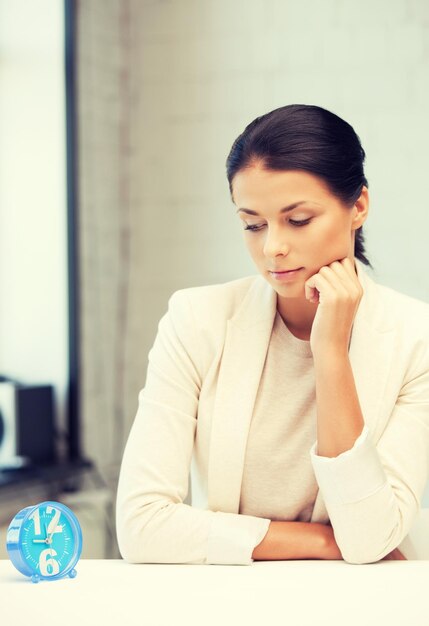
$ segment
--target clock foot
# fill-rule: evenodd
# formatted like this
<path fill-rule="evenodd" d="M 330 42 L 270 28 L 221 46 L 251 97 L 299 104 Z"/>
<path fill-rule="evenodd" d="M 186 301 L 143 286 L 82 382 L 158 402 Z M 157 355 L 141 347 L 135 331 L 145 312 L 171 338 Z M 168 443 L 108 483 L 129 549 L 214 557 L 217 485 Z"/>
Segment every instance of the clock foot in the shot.
<path fill-rule="evenodd" d="M 75 578 L 77 576 L 77 572 L 76 569 L 72 569 L 69 574 L 70 579 L 71 578 Z"/>
<path fill-rule="evenodd" d="M 32 582 L 34 583 L 38 583 L 40 580 L 40 576 L 37 574 L 33 574 L 31 577 Z"/>

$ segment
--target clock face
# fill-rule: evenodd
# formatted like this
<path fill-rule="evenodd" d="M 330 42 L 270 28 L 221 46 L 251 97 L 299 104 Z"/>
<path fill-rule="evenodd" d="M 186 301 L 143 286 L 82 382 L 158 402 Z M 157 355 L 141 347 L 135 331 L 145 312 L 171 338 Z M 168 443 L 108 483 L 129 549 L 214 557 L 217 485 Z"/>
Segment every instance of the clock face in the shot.
<path fill-rule="evenodd" d="M 60 506 L 47 503 L 43 503 L 33 509 L 23 522 L 20 534 L 21 555 L 27 565 L 33 571 L 43 577 L 59 576 L 63 575 L 74 566 L 80 554 L 80 548 L 79 531 L 73 516 L 69 514 Z"/>

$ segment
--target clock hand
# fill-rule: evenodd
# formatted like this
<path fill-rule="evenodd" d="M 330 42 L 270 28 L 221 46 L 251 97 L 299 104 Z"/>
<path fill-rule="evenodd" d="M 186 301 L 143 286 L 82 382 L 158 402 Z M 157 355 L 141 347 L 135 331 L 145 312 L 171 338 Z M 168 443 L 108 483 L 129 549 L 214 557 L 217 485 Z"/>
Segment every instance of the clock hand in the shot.
<path fill-rule="evenodd" d="M 55 532 L 56 528 L 54 528 L 54 529 L 50 535 L 49 536 L 49 542 L 51 545 L 52 541 L 52 537 Z"/>
<path fill-rule="evenodd" d="M 46 539 L 46 543 L 51 544 L 52 544 L 52 537 L 55 532 L 57 527 L 54 528 L 50 535 L 48 533 L 47 528 L 45 523 L 45 529 L 47 537 Z"/>
<path fill-rule="evenodd" d="M 44 525 L 46 534 L 46 540 L 45 540 L 49 547 L 51 558 L 53 561 L 54 559 L 54 558 L 52 546 L 52 539 L 53 531 L 50 536 L 48 533 L 46 522 Z"/>

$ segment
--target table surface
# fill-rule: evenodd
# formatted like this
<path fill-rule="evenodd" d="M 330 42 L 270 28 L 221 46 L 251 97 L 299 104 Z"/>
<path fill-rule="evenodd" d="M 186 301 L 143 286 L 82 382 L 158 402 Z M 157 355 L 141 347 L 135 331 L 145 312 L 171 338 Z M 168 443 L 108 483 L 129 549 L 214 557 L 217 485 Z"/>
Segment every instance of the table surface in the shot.
<path fill-rule="evenodd" d="M 76 565 L 77 577 L 34 583 L 15 569 L 9 560 L 0 560 L 1 622 L 15 626 L 47 624 L 54 620 L 63 626 L 92 624 L 129 626 L 212 625 L 260 625 L 280 620 L 280 624 L 330 626 L 341 624 L 348 626 L 405 626 L 429 626 L 429 601 L 427 594 L 429 579 L 429 561 L 381 561 L 373 564 L 357 565 L 339 561 L 307 560 L 283 561 L 256 561 L 249 565 L 137 564 L 126 563 L 122 560 L 81 560 Z"/>

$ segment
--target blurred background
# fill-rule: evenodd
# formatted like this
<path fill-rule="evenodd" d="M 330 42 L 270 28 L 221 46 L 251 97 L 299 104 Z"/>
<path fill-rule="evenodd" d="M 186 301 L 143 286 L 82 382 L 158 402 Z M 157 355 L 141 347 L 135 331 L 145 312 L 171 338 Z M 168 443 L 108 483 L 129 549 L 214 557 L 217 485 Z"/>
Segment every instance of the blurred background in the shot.
<path fill-rule="evenodd" d="M 137 408 L 138 393 L 145 381 L 148 355 L 169 298 L 176 289 L 226 281 L 257 273 L 242 240 L 242 229 L 229 194 L 224 164 L 233 141 L 256 116 L 290 103 L 316 104 L 332 111 L 353 125 L 367 154 L 365 173 L 369 181 L 370 213 L 364 228 L 367 253 L 375 271 L 367 270 L 378 282 L 429 302 L 428 262 L 429 80 L 429 3 L 421 0 L 0 0 L 0 558 L 7 558 L 5 546 L 7 525 L 19 509 L 48 499 L 65 502 L 77 513 L 84 532 L 83 558 L 120 558 L 115 536 L 115 495 L 122 454 Z M 429 507 L 427 489 L 422 504 Z"/>

